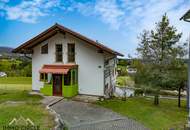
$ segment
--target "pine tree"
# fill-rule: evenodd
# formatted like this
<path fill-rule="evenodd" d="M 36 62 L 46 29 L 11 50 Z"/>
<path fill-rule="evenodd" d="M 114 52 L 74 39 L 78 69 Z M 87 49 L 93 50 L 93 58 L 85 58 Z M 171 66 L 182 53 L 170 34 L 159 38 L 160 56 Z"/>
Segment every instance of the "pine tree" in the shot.
<path fill-rule="evenodd" d="M 184 65 L 180 64 L 179 59 L 182 59 L 186 54 L 186 44 L 179 42 L 182 35 L 182 33 L 178 33 L 176 28 L 173 26 L 171 26 L 168 18 L 166 14 L 164 14 L 160 22 L 156 23 L 156 26 L 154 30 L 147 31 L 143 31 L 139 38 L 140 40 L 139 46 L 137 49 L 137 51 L 141 58 L 142 59 L 147 62 L 144 62 L 146 66 L 149 66 L 145 69 L 149 69 L 149 71 L 147 70 L 145 71 L 149 72 L 147 75 L 146 79 L 148 79 L 145 84 L 151 84 L 151 86 L 157 90 L 157 93 L 155 93 L 155 103 L 157 104 L 159 103 L 158 98 L 158 94 L 160 89 L 165 89 L 169 88 L 176 89 L 178 90 L 177 86 L 169 83 L 172 83 L 170 82 L 175 80 L 177 84 L 178 80 L 179 81 L 181 85 L 185 83 L 180 80 L 174 79 L 175 78 L 171 76 L 171 70 L 179 69 L 180 66 L 184 71 Z M 176 72 L 177 74 L 177 71 L 172 71 L 172 72 Z M 183 78 L 183 81 L 185 81 L 185 78 Z"/>

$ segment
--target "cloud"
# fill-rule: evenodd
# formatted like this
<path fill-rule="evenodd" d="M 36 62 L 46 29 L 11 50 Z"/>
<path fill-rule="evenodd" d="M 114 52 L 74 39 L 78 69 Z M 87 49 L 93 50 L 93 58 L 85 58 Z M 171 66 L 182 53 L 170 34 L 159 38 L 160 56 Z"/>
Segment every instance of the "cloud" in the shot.
<path fill-rule="evenodd" d="M 5 3 L 9 2 L 9 0 L 0 0 L 0 2 L 4 2 Z"/>
<path fill-rule="evenodd" d="M 154 23 L 158 21 L 164 13 L 168 13 L 171 18 L 172 23 L 182 25 L 179 20 L 174 17 L 178 17 L 183 11 L 187 9 L 190 4 L 190 2 L 183 0 L 125 0 L 95 0 L 79 2 L 78 0 L 32 0 L 28 1 L 22 0 L 19 4 L 12 6 L 8 5 L 9 0 L 0 0 L 0 9 L 1 14 L 7 18 L 6 19 L 12 20 L 16 20 L 29 23 L 36 23 L 40 17 L 46 16 L 52 14 L 54 14 L 53 9 L 58 8 L 65 11 L 77 11 L 83 15 L 88 16 L 96 17 L 104 23 L 109 25 L 110 28 L 114 30 L 130 31 L 138 33 L 143 29 L 150 28 L 154 28 Z"/>
<path fill-rule="evenodd" d="M 181 41 L 185 41 L 188 37 L 189 33 L 189 30 L 186 28 L 189 28 L 190 24 L 179 20 L 182 15 L 188 10 L 190 6 L 190 2 L 189 2 L 185 0 L 155 0 L 145 1 L 143 0 L 135 5 L 131 4 L 134 2 L 127 0 L 125 2 L 126 7 L 128 5 L 132 5 L 128 7 L 126 11 L 130 12 L 126 14 L 125 23 L 121 25 L 124 25 L 122 26 L 128 29 L 126 30 L 124 30 L 123 33 L 126 37 L 130 34 L 131 37 L 130 37 L 128 42 L 135 45 L 134 51 L 137 46 L 138 42 L 137 36 L 143 29 L 147 29 L 149 30 L 154 28 L 155 27 L 155 23 L 161 20 L 162 15 L 166 12 L 170 20 L 171 25 L 172 25 L 178 29 L 178 32 L 183 32 L 183 36 L 181 40 Z"/>
<path fill-rule="evenodd" d="M 6 19 L 11 20 L 15 20 L 24 22 L 29 23 L 36 23 L 39 17 L 46 16 L 50 11 L 52 9 L 59 6 L 60 1 L 56 0 L 55 1 L 43 0 L 33 0 L 29 1 L 23 1 L 19 4 L 14 6 L 9 6 L 8 4 L 1 4 L 2 7 L 0 9 L 4 11 L 6 18 Z M 2 0 L 5 1 L 6 1 L 6 0 Z M 9 1 L 7 0 L 8 1 L 6 3 Z"/>
<path fill-rule="evenodd" d="M 69 13 L 73 11 L 73 12 L 77 12 L 82 15 L 90 17 L 94 17 L 98 20 L 109 26 L 110 29 L 118 31 L 126 37 L 128 45 L 132 45 L 132 46 L 136 47 L 138 42 L 137 40 L 137 36 L 144 28 L 149 30 L 155 28 L 155 23 L 159 21 L 165 12 L 169 17 L 171 24 L 175 26 L 178 30 L 184 33 L 183 40 L 187 38 L 189 33 L 187 28 L 189 28 L 190 24 L 185 22 L 178 19 L 189 9 L 190 5 L 190 0 L 90 0 L 86 1 L 86 0 L 81 1 L 77 0 L 24 0 L 16 5 L 9 5 L 10 0 L 0 0 L 0 17 L 4 17 L 9 20 L 15 20 L 28 23 L 35 23 L 42 17 L 54 14 L 53 10 L 58 9 L 63 10 Z"/>
<path fill-rule="evenodd" d="M 91 11 L 88 10 L 87 12 L 93 12 L 92 16 L 94 17 L 95 16 L 104 23 L 109 25 L 111 29 L 118 30 L 125 36 L 128 37 L 128 44 L 133 44 L 134 47 L 136 47 L 138 43 L 138 41 L 137 37 L 139 34 L 143 29 L 147 29 L 149 30 L 154 28 L 155 27 L 155 23 L 161 20 L 162 15 L 167 14 L 170 20 L 170 23 L 175 26 L 178 30 L 179 32 L 183 32 L 183 36 L 182 39 L 183 41 L 187 39 L 189 34 L 189 30 L 186 28 L 189 28 L 189 23 L 185 23 L 184 21 L 180 21 L 179 18 L 189 9 L 190 5 L 190 1 L 184 0 L 116 0 L 97 0 L 91 8 L 90 7 Z"/>
<path fill-rule="evenodd" d="M 123 10 L 119 8 L 119 7 L 116 2 L 116 0 L 98 0 L 95 5 L 94 10 L 95 8 L 95 12 L 99 17 L 100 15 L 101 20 L 105 23 L 109 24 L 112 29 L 119 29 L 122 23 L 122 18 L 124 15 L 125 14 Z"/>
<path fill-rule="evenodd" d="M 95 2 L 91 1 L 85 2 L 76 2 L 75 0 L 71 0 L 73 1 L 70 3 L 75 3 L 70 5 L 70 9 L 73 11 L 77 11 L 84 15 L 95 17 L 96 17 L 104 23 L 109 25 L 111 29 L 118 30 L 122 29 L 122 31 L 131 31 L 137 33 L 138 33 L 144 29 L 150 29 L 154 28 L 156 22 L 160 21 L 162 14 L 163 16 L 165 12 L 166 13 L 168 14 L 172 24 L 175 24 L 177 27 L 184 26 L 183 22 L 179 21 L 179 17 L 188 9 L 190 5 L 190 1 L 184 0 L 96 0 Z"/>

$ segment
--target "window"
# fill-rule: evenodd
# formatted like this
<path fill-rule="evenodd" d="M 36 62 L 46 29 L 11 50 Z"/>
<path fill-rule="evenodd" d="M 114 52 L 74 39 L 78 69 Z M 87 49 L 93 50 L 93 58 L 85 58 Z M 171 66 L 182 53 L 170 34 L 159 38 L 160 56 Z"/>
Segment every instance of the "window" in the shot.
<path fill-rule="evenodd" d="M 78 84 L 78 74 L 77 69 L 73 69 L 71 70 L 66 74 L 64 74 L 64 85 L 73 85 Z"/>
<path fill-rule="evenodd" d="M 107 60 L 104 62 L 104 66 L 110 65 L 109 64 L 109 60 Z"/>
<path fill-rule="evenodd" d="M 40 81 L 48 81 L 48 74 L 46 73 L 40 73 Z"/>
<path fill-rule="evenodd" d="M 75 62 L 75 44 L 68 44 L 68 62 Z"/>
<path fill-rule="evenodd" d="M 43 81 L 44 77 L 44 74 L 42 73 L 40 73 L 40 81 Z"/>
<path fill-rule="evenodd" d="M 44 75 L 44 81 L 48 81 L 48 74 L 46 72 Z"/>
<path fill-rule="evenodd" d="M 62 62 L 63 56 L 62 48 L 62 44 L 56 44 L 56 62 Z"/>
<path fill-rule="evenodd" d="M 71 85 L 71 71 L 69 71 L 67 75 L 66 73 L 64 76 L 64 85 Z"/>
<path fill-rule="evenodd" d="M 76 84 L 76 73 L 74 69 L 72 72 L 72 83 L 75 84 Z"/>
<path fill-rule="evenodd" d="M 41 49 L 41 54 L 48 54 L 48 44 L 46 44 L 42 46 Z"/>

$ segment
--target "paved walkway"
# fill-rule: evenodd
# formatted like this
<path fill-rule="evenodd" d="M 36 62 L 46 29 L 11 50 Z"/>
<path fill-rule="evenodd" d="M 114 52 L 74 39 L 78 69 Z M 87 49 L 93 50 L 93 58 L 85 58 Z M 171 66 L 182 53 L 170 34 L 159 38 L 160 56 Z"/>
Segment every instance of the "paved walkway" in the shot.
<path fill-rule="evenodd" d="M 42 96 L 44 97 L 41 101 L 41 103 L 49 107 L 50 106 L 51 106 L 63 99 L 63 97 L 55 96 Z"/>
<path fill-rule="evenodd" d="M 50 108 L 54 110 L 57 114 L 59 114 L 62 121 L 68 126 L 69 130 L 149 130 L 139 123 L 126 117 L 120 115 L 108 109 L 95 105 L 87 103 L 80 102 L 74 101 L 68 101 L 64 99 L 62 100 L 61 100 L 55 104 L 53 104 Z"/>

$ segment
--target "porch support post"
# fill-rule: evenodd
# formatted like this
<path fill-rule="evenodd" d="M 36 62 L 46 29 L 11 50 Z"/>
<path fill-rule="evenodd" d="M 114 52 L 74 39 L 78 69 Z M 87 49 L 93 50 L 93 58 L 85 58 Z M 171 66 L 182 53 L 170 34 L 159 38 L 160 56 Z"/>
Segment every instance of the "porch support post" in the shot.
<path fill-rule="evenodd" d="M 62 74 L 62 88 L 64 85 L 64 74 Z"/>

